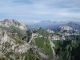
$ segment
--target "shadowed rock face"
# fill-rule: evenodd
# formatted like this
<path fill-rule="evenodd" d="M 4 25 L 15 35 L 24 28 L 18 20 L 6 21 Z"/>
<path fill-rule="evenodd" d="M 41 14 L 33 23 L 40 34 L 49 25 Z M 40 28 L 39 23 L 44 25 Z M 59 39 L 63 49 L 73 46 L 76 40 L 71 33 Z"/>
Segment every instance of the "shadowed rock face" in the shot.
<path fill-rule="evenodd" d="M 9 19 L 5 19 L 5 20 L 0 22 L 0 26 L 5 27 L 15 26 L 16 27 L 22 30 L 27 30 L 26 26 L 24 24 L 13 19 L 14 20 Z"/>

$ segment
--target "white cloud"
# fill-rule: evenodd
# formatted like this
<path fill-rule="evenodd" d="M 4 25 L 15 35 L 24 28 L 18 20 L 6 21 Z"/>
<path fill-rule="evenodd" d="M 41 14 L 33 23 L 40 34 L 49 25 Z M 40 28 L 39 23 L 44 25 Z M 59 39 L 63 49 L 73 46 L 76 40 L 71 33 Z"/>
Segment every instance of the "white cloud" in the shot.
<path fill-rule="evenodd" d="M 55 17 L 60 18 L 60 17 L 65 18 L 63 17 L 70 18 L 80 18 L 80 11 L 77 12 L 76 10 L 80 10 L 80 6 L 79 8 L 80 4 L 79 5 L 80 1 L 78 0 L 74 1 L 76 0 L 65 0 L 67 1 L 63 0 L 28 0 L 32 3 L 28 4 L 30 3 L 25 3 L 23 2 L 22 4 L 22 0 L 17 0 L 21 2 L 16 2 L 16 0 L 0 0 L 0 14 L 5 14 L 3 16 L 5 15 L 7 17 L 19 19 L 22 20 L 20 19 L 27 20 L 37 20 L 44 19 L 42 20 L 47 19 L 52 19 L 50 18 L 54 19 Z M 2 17 L 4 18 L 6 17 Z"/>

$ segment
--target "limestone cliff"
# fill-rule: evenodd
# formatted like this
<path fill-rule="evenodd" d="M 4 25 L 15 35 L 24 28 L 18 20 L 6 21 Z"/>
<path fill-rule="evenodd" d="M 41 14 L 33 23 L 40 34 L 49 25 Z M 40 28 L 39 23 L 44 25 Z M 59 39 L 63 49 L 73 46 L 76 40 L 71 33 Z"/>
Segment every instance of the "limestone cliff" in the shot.
<path fill-rule="evenodd" d="M 5 27 L 15 26 L 16 27 L 22 30 L 27 30 L 26 26 L 22 23 L 17 21 L 14 19 L 10 20 L 12 19 L 5 19 L 2 21 L 0 21 L 0 26 Z"/>
<path fill-rule="evenodd" d="M 26 43 L 26 42 L 12 36 L 7 33 L 7 31 L 1 30 L 0 31 L 0 59 L 9 60 L 11 59 L 16 60 L 24 60 L 25 56 L 26 55 L 21 56 L 21 54 L 23 54 L 27 52 L 27 49 L 28 51 L 30 47 L 29 44 Z"/>

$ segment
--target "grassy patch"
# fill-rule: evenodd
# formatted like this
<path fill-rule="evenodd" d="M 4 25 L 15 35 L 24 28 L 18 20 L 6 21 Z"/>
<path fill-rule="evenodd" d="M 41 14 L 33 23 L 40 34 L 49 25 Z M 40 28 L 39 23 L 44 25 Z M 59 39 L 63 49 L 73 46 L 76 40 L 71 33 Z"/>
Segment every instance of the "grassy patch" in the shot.
<path fill-rule="evenodd" d="M 41 28 L 36 32 L 39 34 L 45 36 L 43 37 L 48 37 L 49 35 L 49 33 L 45 30 Z"/>
<path fill-rule="evenodd" d="M 57 49 L 60 45 L 60 40 L 54 40 L 53 42 Z"/>
<path fill-rule="evenodd" d="M 23 60 L 42 60 L 42 59 L 38 52 L 35 52 L 31 47 L 25 54 L 25 59 Z"/>
<path fill-rule="evenodd" d="M 0 57 L 0 60 L 6 60 L 4 57 Z"/>
<path fill-rule="evenodd" d="M 43 48 L 45 53 L 46 54 L 50 56 L 52 55 L 52 51 L 49 40 L 45 38 L 41 37 L 43 38 L 35 38 L 34 40 L 36 44 L 39 48 Z"/>

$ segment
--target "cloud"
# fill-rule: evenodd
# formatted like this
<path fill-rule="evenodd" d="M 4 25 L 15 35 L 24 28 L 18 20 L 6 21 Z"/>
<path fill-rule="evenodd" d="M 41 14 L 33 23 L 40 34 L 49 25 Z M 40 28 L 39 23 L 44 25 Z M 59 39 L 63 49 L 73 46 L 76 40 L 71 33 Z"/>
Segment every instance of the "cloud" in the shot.
<path fill-rule="evenodd" d="M 0 0 L 0 13 L 1 19 L 7 18 L 11 18 L 16 19 L 23 21 L 23 20 L 28 21 L 43 20 L 64 20 L 69 19 L 73 20 L 73 18 L 78 19 L 80 18 L 80 1 L 78 0 Z"/>

